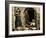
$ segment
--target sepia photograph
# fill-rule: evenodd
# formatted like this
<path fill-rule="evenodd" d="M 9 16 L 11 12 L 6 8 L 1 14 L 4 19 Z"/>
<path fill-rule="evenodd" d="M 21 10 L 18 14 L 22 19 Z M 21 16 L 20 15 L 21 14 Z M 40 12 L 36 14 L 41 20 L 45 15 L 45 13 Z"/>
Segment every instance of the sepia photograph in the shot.
<path fill-rule="evenodd" d="M 18 31 L 31 30 L 40 30 L 40 8 L 38 7 L 33 7 L 35 8 L 31 7 L 26 7 L 28 8 L 24 7 L 12 7 L 12 12 L 13 10 L 12 15 L 12 31 Z"/>

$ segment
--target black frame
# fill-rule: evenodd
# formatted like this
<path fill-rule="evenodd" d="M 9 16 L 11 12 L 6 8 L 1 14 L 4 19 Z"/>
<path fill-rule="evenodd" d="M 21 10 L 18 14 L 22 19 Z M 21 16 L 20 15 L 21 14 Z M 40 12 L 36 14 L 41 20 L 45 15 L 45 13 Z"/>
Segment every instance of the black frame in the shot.
<path fill-rule="evenodd" d="M 18 1 L 5 1 L 5 37 L 18 37 L 27 36 L 36 36 L 41 35 L 45 35 L 45 3 L 37 2 L 26 2 L 22 1 L 24 2 L 20 1 L 22 2 Z M 18 35 L 11 35 L 9 36 L 8 33 L 8 25 L 9 19 L 8 21 L 9 17 L 8 15 L 9 15 L 8 11 L 10 2 L 12 4 L 13 2 L 13 4 L 17 3 L 21 4 L 19 3 L 26 4 L 34 4 L 39 5 L 43 5 L 43 33 L 34 34 L 30 34 Z"/>

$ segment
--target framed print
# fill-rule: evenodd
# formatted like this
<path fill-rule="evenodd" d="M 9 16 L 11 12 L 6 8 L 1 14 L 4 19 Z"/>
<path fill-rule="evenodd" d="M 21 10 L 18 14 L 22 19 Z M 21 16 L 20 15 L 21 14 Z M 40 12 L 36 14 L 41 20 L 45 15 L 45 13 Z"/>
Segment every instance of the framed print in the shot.
<path fill-rule="evenodd" d="M 5 9 L 6 13 L 5 11 L 5 15 L 6 19 L 5 17 L 6 25 L 5 24 L 6 28 L 4 29 L 6 29 L 5 33 L 7 34 L 5 34 L 7 38 L 8 37 L 12 37 L 25 36 L 31 36 L 44 35 L 45 33 L 45 3 L 35 2 L 22 2 L 18 1 L 20 2 L 16 1 L 6 1 L 5 6 L 6 6 Z"/>

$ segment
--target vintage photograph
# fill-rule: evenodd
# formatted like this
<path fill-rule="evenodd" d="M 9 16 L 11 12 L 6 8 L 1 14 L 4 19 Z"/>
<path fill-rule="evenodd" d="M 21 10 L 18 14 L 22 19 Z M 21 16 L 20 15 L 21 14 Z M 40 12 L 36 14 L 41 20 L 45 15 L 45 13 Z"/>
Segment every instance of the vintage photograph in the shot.
<path fill-rule="evenodd" d="M 12 15 L 12 31 L 18 31 L 31 30 L 40 30 L 40 8 L 38 7 L 12 7 L 12 12 L 13 10 Z"/>

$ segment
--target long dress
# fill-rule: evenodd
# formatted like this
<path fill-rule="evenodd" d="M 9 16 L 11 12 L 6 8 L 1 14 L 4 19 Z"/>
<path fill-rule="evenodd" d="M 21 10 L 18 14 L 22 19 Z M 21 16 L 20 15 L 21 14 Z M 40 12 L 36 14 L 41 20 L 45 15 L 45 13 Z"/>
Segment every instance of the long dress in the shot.
<path fill-rule="evenodd" d="M 20 17 L 16 15 L 15 25 L 16 29 L 17 27 L 22 25 L 21 18 Z"/>

